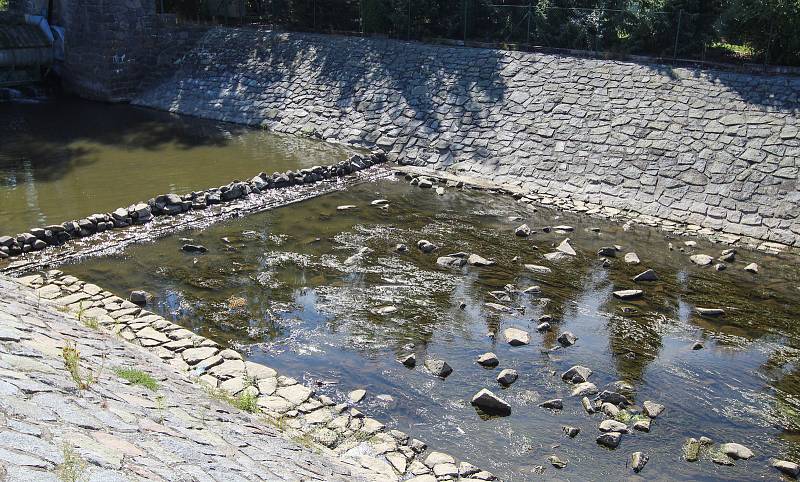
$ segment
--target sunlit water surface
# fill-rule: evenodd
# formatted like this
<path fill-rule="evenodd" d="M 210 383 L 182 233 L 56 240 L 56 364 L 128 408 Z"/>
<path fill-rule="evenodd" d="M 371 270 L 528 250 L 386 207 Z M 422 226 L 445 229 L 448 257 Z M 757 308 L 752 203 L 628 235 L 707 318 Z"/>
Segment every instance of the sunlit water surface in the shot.
<path fill-rule="evenodd" d="M 625 232 L 620 226 L 583 217 L 534 210 L 507 197 L 451 190 L 443 196 L 396 181 L 384 181 L 287 207 L 128 249 L 122 257 L 89 260 L 65 270 L 123 295 L 142 288 L 157 296 L 151 309 L 217 341 L 246 349 L 249 357 L 317 386 L 319 391 L 343 402 L 351 389 L 366 388 L 369 394 L 359 408 L 399 429 L 513 481 L 544 477 L 577 480 L 619 480 L 633 475 L 628 465 L 631 452 L 644 451 L 651 459 L 641 476 L 649 480 L 749 480 L 778 477 L 767 461 L 771 456 L 798 460 L 798 354 L 800 277 L 796 257 L 743 252 L 722 272 L 692 265 L 687 256 L 700 252 L 718 256 L 723 247 L 702 242 L 685 252 L 667 250 L 668 242 L 683 247 L 683 239 L 668 240 L 662 232 L 637 227 Z M 621 379 L 635 386 L 634 401 L 654 400 L 666 404 L 666 412 L 653 422 L 651 432 L 626 434 L 617 450 L 608 450 L 595 443 L 602 415 L 587 415 L 559 374 L 578 363 L 594 370 L 591 380 L 600 387 Z M 736 441 L 750 447 L 757 455 L 732 467 L 717 466 L 707 459 L 692 463 L 681 460 L 684 439 L 704 435 L 718 442 Z M 541 258 L 568 235 L 538 232 L 526 240 L 515 236 L 512 230 L 523 221 L 535 228 L 568 223 L 576 228 L 569 236 L 579 256 L 558 264 Z M 483 420 L 467 401 L 484 386 L 505 398 L 513 406 L 510 417 Z M 497 301 L 487 293 L 510 284 L 520 289 L 540 284 L 542 294 L 516 296 L 510 305 L 524 309 L 524 313 L 496 313 L 484 304 Z M 454 270 L 436 267 L 436 256 L 461 250 L 497 260 L 497 266 Z M 637 287 L 630 278 L 648 267 L 656 270 L 661 281 L 640 284 L 646 295 L 637 302 L 614 300 L 612 290 Z M 532 344 L 515 348 L 486 335 L 509 326 L 523 327 L 532 333 Z M 455 370 L 446 380 L 435 379 L 420 366 L 428 356 L 445 359 Z M 609 268 L 602 268 L 597 249 L 617 243 L 623 250 Z M 494 379 L 503 367 L 519 370 L 520 380 L 505 390 Z M 178 249 L 187 237 L 210 248 L 208 255 L 187 255 Z M 705 320 L 692 313 L 695 306 L 725 308 L 726 317 Z M 474 362 L 485 351 L 496 352 L 500 367 L 486 370 Z M 580 337 L 575 346 L 558 350 L 557 335 L 567 329 Z M 565 398 L 565 410 L 555 413 L 538 407 L 540 401 L 557 397 Z M 406 369 L 394 359 L 412 350 L 419 357 L 417 369 Z M 538 334 L 534 328 L 543 313 L 554 317 L 552 333 Z M 423 237 L 441 246 L 437 254 L 422 254 L 414 245 Z M 552 266 L 552 274 L 539 276 L 525 270 L 522 262 Z M 620 257 L 629 250 L 637 252 L 643 264 L 628 267 Z M 564 423 L 582 428 L 575 439 L 564 438 L 561 428 Z M 560 472 L 546 462 L 552 453 L 569 463 Z M 758 276 L 745 272 L 742 268 L 753 260 L 761 266 Z M 369 205 L 377 197 L 391 201 L 386 211 Z M 381 317 L 374 311 L 390 304 L 398 311 Z M 408 253 L 395 253 L 397 242 L 409 245 Z M 337 211 L 337 205 L 356 204 L 356 210 Z M 346 264 L 364 246 L 370 251 Z M 705 349 L 690 349 L 700 339 Z M 393 401 L 380 401 L 381 394 L 391 395 Z M 236 298 L 244 298 L 245 307 L 237 307 Z"/>

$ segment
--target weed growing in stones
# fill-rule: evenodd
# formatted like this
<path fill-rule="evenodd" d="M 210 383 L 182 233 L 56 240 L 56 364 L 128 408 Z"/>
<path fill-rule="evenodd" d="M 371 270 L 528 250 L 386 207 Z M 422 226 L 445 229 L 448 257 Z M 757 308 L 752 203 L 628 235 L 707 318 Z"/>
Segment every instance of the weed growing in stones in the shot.
<path fill-rule="evenodd" d="M 79 351 L 73 341 L 66 341 L 62 351 L 62 355 L 65 367 L 69 373 L 79 390 L 86 390 L 99 379 L 99 377 L 102 372 L 102 365 L 96 374 L 91 369 L 86 376 L 81 372 L 80 363 L 81 359 Z"/>
<path fill-rule="evenodd" d="M 166 404 L 166 399 L 162 394 L 158 394 L 155 399 L 156 403 L 156 409 L 158 412 L 159 423 L 163 423 L 165 418 Z"/>
<path fill-rule="evenodd" d="M 64 482 L 75 482 L 82 480 L 84 472 L 86 468 L 86 463 L 77 453 L 71 445 L 64 444 L 62 448 L 63 459 L 63 463 L 57 467 L 56 472 L 59 479 Z"/>
<path fill-rule="evenodd" d="M 138 385 L 146 388 L 154 392 L 158 390 L 158 382 L 149 374 L 139 369 L 122 367 L 118 367 L 114 369 L 116 375 L 134 385 Z"/>
<path fill-rule="evenodd" d="M 236 398 L 234 404 L 236 407 L 247 412 L 252 413 L 256 413 L 260 410 L 257 404 L 257 396 L 251 392 L 247 391 L 242 391 Z"/>

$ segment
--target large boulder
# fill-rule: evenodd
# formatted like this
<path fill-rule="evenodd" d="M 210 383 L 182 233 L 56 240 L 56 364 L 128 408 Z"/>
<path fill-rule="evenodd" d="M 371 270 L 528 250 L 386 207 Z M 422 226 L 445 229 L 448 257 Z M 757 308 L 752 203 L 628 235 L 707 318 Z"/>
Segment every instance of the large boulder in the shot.
<path fill-rule="evenodd" d="M 530 342 L 530 335 L 525 331 L 518 328 L 511 327 L 504 330 L 503 333 L 504 337 L 509 344 L 513 346 L 517 346 L 528 345 Z"/>
<path fill-rule="evenodd" d="M 425 368 L 432 374 L 440 378 L 445 378 L 451 374 L 453 370 L 445 361 L 436 359 L 427 359 L 424 364 Z"/>

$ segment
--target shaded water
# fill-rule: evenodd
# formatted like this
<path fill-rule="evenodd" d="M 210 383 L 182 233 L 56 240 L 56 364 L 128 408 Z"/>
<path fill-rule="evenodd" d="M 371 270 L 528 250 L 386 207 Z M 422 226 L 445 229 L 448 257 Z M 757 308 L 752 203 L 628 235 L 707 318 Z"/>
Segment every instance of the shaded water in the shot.
<path fill-rule="evenodd" d="M 281 136 L 237 125 L 181 116 L 124 105 L 112 105 L 69 99 L 0 103 L 0 235 L 18 233 L 34 227 L 67 221 L 99 212 L 105 212 L 168 192 L 184 193 L 220 185 L 236 178 L 250 178 L 262 171 L 272 172 L 330 163 L 344 159 L 349 152 L 342 147 L 292 136 Z"/>
<path fill-rule="evenodd" d="M 399 182 L 385 181 L 260 214 L 128 249 L 121 258 L 88 260 L 64 270 L 125 296 L 132 289 L 146 289 L 157 297 L 151 309 L 215 340 L 246 350 L 249 357 L 312 384 L 339 402 L 354 388 L 367 388 L 368 396 L 358 407 L 393 426 L 509 480 L 561 477 L 574 480 L 619 480 L 633 474 L 627 466 L 631 452 L 642 450 L 652 458 L 641 475 L 649 480 L 747 480 L 778 477 L 768 463 L 769 457 L 800 459 L 798 349 L 800 345 L 800 276 L 795 256 L 741 252 L 725 272 L 691 265 L 689 254 L 702 252 L 717 256 L 723 247 L 698 242 L 697 248 L 669 251 L 664 233 L 642 228 L 625 231 L 618 225 L 542 209 L 536 211 L 509 198 L 482 193 L 450 191 L 443 196 Z M 587 415 L 559 375 L 574 364 L 588 365 L 599 388 L 620 379 L 633 384 L 635 401 L 654 400 L 668 407 L 647 432 L 627 434 L 613 452 L 595 444 L 601 414 Z M 732 467 L 717 466 L 706 458 L 692 464 L 681 459 L 684 438 L 704 435 L 718 442 L 739 442 L 751 448 L 757 455 Z M 483 420 L 467 401 L 484 386 L 502 396 L 513 406 L 510 417 Z M 521 307 L 525 313 L 497 313 L 484 304 L 497 301 L 487 293 L 510 283 L 520 289 L 539 284 L 542 294 L 522 295 L 505 305 Z M 472 252 L 497 260 L 497 266 L 454 270 L 437 267 L 436 256 L 459 251 Z M 631 277 L 647 268 L 656 269 L 661 281 L 640 284 L 646 295 L 633 303 L 613 299 L 612 290 L 637 287 Z M 486 335 L 515 325 L 531 332 L 532 344 L 516 348 Z M 573 234 L 539 233 L 522 240 L 512 230 L 523 221 L 536 228 L 564 224 L 575 226 Z M 556 264 L 541 257 L 568 235 L 579 256 Z M 445 381 L 434 378 L 420 366 L 428 355 L 446 360 L 455 370 Z M 616 243 L 624 249 L 609 268 L 602 268 L 596 250 Z M 509 388 L 501 389 L 494 379 L 502 368 L 518 369 L 521 378 Z M 718 319 L 701 319 L 691 311 L 696 306 L 725 308 L 727 315 Z M 209 248 L 208 255 L 192 256 L 178 250 L 186 237 Z M 476 357 L 486 351 L 496 352 L 501 366 L 490 371 L 475 364 Z M 580 336 L 576 346 L 557 350 L 556 336 L 566 329 Z M 406 369 L 394 359 L 409 350 L 417 353 L 417 369 Z M 564 397 L 564 411 L 552 412 L 537 406 L 542 400 Z M 540 334 L 534 329 L 543 313 L 554 317 L 553 332 Z M 422 254 L 414 245 L 423 238 L 442 246 L 436 254 Z M 522 262 L 552 266 L 553 273 L 541 276 L 524 270 Z M 643 261 L 639 266 L 626 266 L 620 256 L 634 250 Z M 545 459 L 555 453 L 569 464 L 559 472 Z M 565 424 L 582 428 L 575 439 L 565 438 L 560 427 Z M 390 200 L 387 211 L 368 205 L 376 197 Z M 762 267 L 758 276 L 741 269 L 753 260 Z M 380 316 L 375 309 L 394 304 L 398 311 Z M 337 212 L 337 205 L 356 204 L 359 209 Z M 407 243 L 408 253 L 395 253 L 395 243 Z M 703 339 L 706 349 L 692 351 L 691 345 Z M 364 246 L 370 251 L 346 262 Z M 394 401 L 378 400 L 376 395 L 389 394 Z"/>

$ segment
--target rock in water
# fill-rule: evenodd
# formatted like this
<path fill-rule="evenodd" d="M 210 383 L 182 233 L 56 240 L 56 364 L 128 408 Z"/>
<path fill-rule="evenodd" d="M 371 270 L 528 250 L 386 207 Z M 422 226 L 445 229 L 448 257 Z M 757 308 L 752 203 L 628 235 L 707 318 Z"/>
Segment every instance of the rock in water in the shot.
<path fill-rule="evenodd" d="M 556 250 L 565 254 L 572 256 L 576 256 L 577 254 L 573 248 L 570 243 L 570 238 L 565 238 L 556 248 Z"/>
<path fill-rule="evenodd" d="M 634 452 L 631 457 L 631 466 L 634 472 L 638 473 L 642 470 L 649 460 L 649 457 L 641 452 Z"/>
<path fill-rule="evenodd" d="M 516 228 L 515 231 L 516 236 L 523 237 L 527 237 L 531 234 L 531 230 L 529 226 L 527 224 L 523 224 Z"/>
<path fill-rule="evenodd" d="M 633 277 L 633 281 L 639 282 L 644 281 L 656 281 L 659 279 L 655 271 L 651 269 L 649 269 Z"/>
<path fill-rule="evenodd" d="M 567 331 L 558 336 L 557 340 L 562 346 L 567 347 L 575 344 L 578 338 L 578 337 L 571 332 Z"/>
<path fill-rule="evenodd" d="M 713 263 L 713 259 L 711 256 L 704 254 L 698 254 L 690 256 L 690 260 L 694 263 L 701 266 L 707 266 Z"/>
<path fill-rule="evenodd" d="M 687 461 L 692 462 L 699 460 L 700 442 L 693 438 L 689 438 L 685 443 L 683 448 L 684 456 Z"/>
<path fill-rule="evenodd" d="M 621 290 L 613 292 L 613 296 L 619 299 L 626 300 L 636 299 L 640 298 L 643 294 L 642 290 L 631 289 L 629 290 Z"/>
<path fill-rule="evenodd" d="M 562 430 L 568 437 L 573 438 L 579 434 L 581 430 L 577 427 L 567 425 L 563 425 L 565 426 L 562 426 Z"/>
<path fill-rule="evenodd" d="M 586 367 L 577 365 L 572 367 L 565 372 L 561 376 L 562 380 L 572 383 L 576 384 L 586 382 L 591 375 L 592 374 L 592 370 Z"/>
<path fill-rule="evenodd" d="M 466 265 L 467 261 L 464 259 L 459 257 L 445 256 L 441 256 L 436 261 L 437 265 L 448 268 L 460 268 Z"/>
<path fill-rule="evenodd" d="M 185 252 L 194 253 L 204 253 L 209 252 L 207 248 L 201 245 L 184 244 L 181 249 Z"/>
<path fill-rule="evenodd" d="M 529 271 L 539 274 L 549 274 L 553 271 L 549 268 L 544 266 L 529 264 L 525 264 L 524 267 Z"/>
<path fill-rule="evenodd" d="M 467 261 L 470 265 L 482 267 L 487 266 L 491 266 L 495 264 L 495 261 L 489 260 L 484 258 L 476 254 L 472 254 L 468 257 Z"/>
<path fill-rule="evenodd" d="M 353 403 L 357 403 L 361 401 L 365 397 L 366 393 L 366 390 L 362 389 L 358 389 L 351 391 L 348 395 L 349 400 Z"/>
<path fill-rule="evenodd" d="M 659 416 L 665 409 L 664 405 L 651 401 L 645 401 L 643 404 L 643 413 L 651 418 L 655 418 Z"/>
<path fill-rule="evenodd" d="M 438 247 L 438 246 L 434 244 L 427 240 L 422 239 L 424 240 L 419 240 L 417 244 L 418 249 L 425 253 L 429 253 L 439 248 Z"/>
<path fill-rule="evenodd" d="M 499 360 L 495 354 L 491 352 L 487 352 L 477 358 L 477 363 L 485 367 L 495 367 L 499 364 Z"/>
<path fill-rule="evenodd" d="M 725 443 L 720 446 L 720 451 L 725 454 L 734 459 L 743 459 L 745 460 L 750 458 L 754 455 L 752 451 L 748 448 L 740 444 L 736 443 Z"/>
<path fill-rule="evenodd" d="M 453 370 L 445 361 L 436 359 L 427 359 L 424 364 L 427 369 L 435 376 L 441 378 L 445 378 L 451 374 Z"/>
<path fill-rule="evenodd" d="M 590 382 L 584 382 L 575 384 L 571 393 L 571 396 L 580 396 L 582 397 L 590 395 L 594 395 L 598 393 L 598 390 L 595 384 Z"/>
<path fill-rule="evenodd" d="M 482 389 L 472 397 L 471 404 L 479 408 L 487 414 L 505 416 L 510 415 L 511 411 L 511 407 L 507 402 L 490 391 L 486 389 Z"/>
<path fill-rule="evenodd" d="M 618 447 L 621 439 L 621 434 L 617 432 L 607 432 L 600 435 L 596 440 L 598 444 L 608 447 L 613 449 Z"/>
<path fill-rule="evenodd" d="M 405 366 L 411 368 L 415 367 L 416 363 L 416 358 L 415 354 L 411 353 L 400 357 L 398 360 L 401 363 Z"/>
<path fill-rule="evenodd" d="M 508 386 L 514 383 L 518 378 L 518 372 L 513 369 L 503 369 L 498 375 L 496 379 L 501 385 Z"/>
<path fill-rule="evenodd" d="M 563 409 L 563 399 L 552 399 L 546 401 L 539 404 L 539 406 L 543 408 L 555 410 L 559 410 Z"/>
<path fill-rule="evenodd" d="M 606 247 L 602 247 L 598 250 L 597 255 L 603 257 L 615 257 L 617 251 L 615 247 L 607 246 Z"/>
<path fill-rule="evenodd" d="M 800 466 L 796 463 L 788 461 L 782 460 L 772 460 L 772 467 L 775 468 L 781 472 L 794 478 L 797 478 L 800 473 Z"/>
<path fill-rule="evenodd" d="M 725 314 L 724 310 L 720 308 L 708 308 L 696 307 L 695 310 L 699 315 L 706 317 L 717 317 L 721 316 Z"/>
<path fill-rule="evenodd" d="M 621 422 L 612 419 L 608 419 L 603 421 L 599 425 L 599 430 L 602 432 L 611 432 L 628 433 L 627 425 Z"/>
<path fill-rule="evenodd" d="M 140 306 L 146 305 L 148 301 L 151 297 L 147 292 L 139 290 L 131 291 L 130 297 L 130 301 Z"/>
<path fill-rule="evenodd" d="M 549 261 L 553 262 L 557 262 L 564 261 L 570 259 L 570 255 L 559 251 L 544 254 L 544 258 Z"/>
<path fill-rule="evenodd" d="M 530 342 L 530 335 L 526 331 L 516 328 L 511 327 L 504 330 L 503 334 L 506 340 L 509 344 L 513 346 L 517 346 L 528 345 Z"/>
<path fill-rule="evenodd" d="M 566 462 L 561 460 L 558 456 L 554 455 L 550 455 L 547 460 L 556 468 L 561 469 L 565 467 L 566 467 L 567 463 Z"/>
<path fill-rule="evenodd" d="M 744 270 L 752 273 L 757 274 L 759 270 L 759 266 L 755 263 L 751 263 L 744 267 Z"/>
<path fill-rule="evenodd" d="M 635 252 L 630 252 L 625 254 L 624 259 L 625 263 L 629 264 L 636 265 L 640 264 L 640 260 L 638 256 Z"/>

